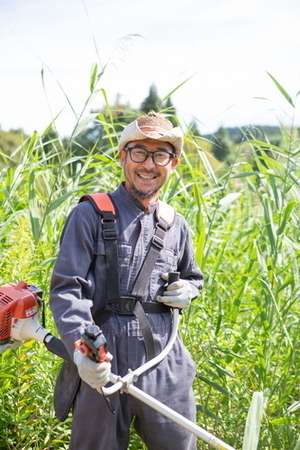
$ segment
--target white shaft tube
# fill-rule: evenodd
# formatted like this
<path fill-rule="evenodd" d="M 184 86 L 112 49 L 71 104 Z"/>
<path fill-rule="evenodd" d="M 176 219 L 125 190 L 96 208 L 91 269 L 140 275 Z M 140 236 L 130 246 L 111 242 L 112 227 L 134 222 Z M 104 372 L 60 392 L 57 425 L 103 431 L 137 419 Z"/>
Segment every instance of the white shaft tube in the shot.
<path fill-rule="evenodd" d="M 126 390 L 126 392 L 132 395 L 136 398 L 145 403 L 152 408 L 161 413 L 186 429 L 194 434 L 213 447 L 222 450 L 235 450 L 234 448 L 213 435 L 168 407 L 131 384 Z"/>
<path fill-rule="evenodd" d="M 165 348 L 163 349 L 161 353 L 132 372 L 138 376 L 154 366 L 163 360 L 167 355 L 170 351 L 174 344 L 177 336 L 178 325 L 179 321 L 179 311 L 178 309 L 174 309 L 173 314 L 173 320 L 172 331 L 167 344 Z"/>
<path fill-rule="evenodd" d="M 111 395 L 119 390 L 131 380 L 131 382 L 137 377 L 155 365 L 162 361 L 169 352 L 173 346 L 177 336 L 178 325 L 179 319 L 179 310 L 174 309 L 173 316 L 173 320 L 172 331 L 167 344 L 160 354 L 155 357 L 127 375 L 125 377 L 121 378 L 112 373 L 110 376 L 110 380 L 114 385 L 114 386 L 102 388 L 104 395 Z"/>
<path fill-rule="evenodd" d="M 132 384 L 138 376 L 150 368 L 157 364 L 168 354 L 174 343 L 176 338 L 179 318 L 179 314 L 178 310 L 174 310 L 173 321 L 173 328 L 168 343 L 162 352 L 157 356 L 138 368 L 134 371 L 128 373 L 125 377 L 121 378 L 114 374 L 110 374 L 110 381 L 115 384 L 110 387 L 102 389 L 104 395 L 110 395 L 120 390 L 132 395 L 172 420 L 194 434 L 213 447 L 220 450 L 235 450 L 235 449 L 210 433 L 155 399 L 139 389 Z"/>

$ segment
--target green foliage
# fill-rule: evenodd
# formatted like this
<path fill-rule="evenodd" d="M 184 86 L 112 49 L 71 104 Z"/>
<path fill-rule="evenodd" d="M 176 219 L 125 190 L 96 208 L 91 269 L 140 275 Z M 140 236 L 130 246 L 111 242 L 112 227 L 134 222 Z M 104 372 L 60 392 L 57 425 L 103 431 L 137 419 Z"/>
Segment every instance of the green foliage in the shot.
<path fill-rule="evenodd" d="M 191 306 L 185 321 L 185 337 L 191 351 L 200 366 L 194 388 L 198 395 L 198 410 L 204 427 L 211 428 L 226 441 L 239 449 L 252 392 L 257 391 L 265 394 L 266 408 L 258 448 L 296 448 L 299 425 L 295 412 L 299 407 L 298 368 L 299 362 L 299 303 L 299 164 L 297 158 L 298 139 L 293 130 L 282 130 L 283 146 L 279 148 L 261 141 L 249 140 L 242 145 L 236 163 L 216 181 L 211 177 L 206 179 L 207 184 L 201 187 L 202 203 L 187 192 L 186 196 L 189 200 L 188 215 L 193 211 L 201 224 L 206 224 L 205 244 L 201 242 L 198 259 L 206 276 L 206 287 L 201 298 Z M 196 229 L 195 241 L 197 251 L 200 238 Z M 252 164 L 242 160 L 245 156 Z"/>
<path fill-rule="evenodd" d="M 237 143 L 227 164 L 220 164 L 211 157 L 211 143 L 191 126 L 186 135 L 185 150 L 178 168 L 163 190 L 162 199 L 173 204 L 187 219 L 192 229 L 197 261 L 205 274 L 205 288 L 202 294 L 185 312 L 181 321 L 181 334 L 197 365 L 197 376 L 194 383 L 198 424 L 237 449 L 299 449 L 299 394 L 298 382 L 299 352 L 299 259 L 300 255 L 299 190 L 299 137 L 294 129 L 280 128 L 280 138 L 276 143 L 254 134 L 252 129 L 243 130 L 244 139 Z M 131 115 L 106 103 L 105 112 L 96 112 L 100 132 L 96 141 L 78 144 L 85 132 L 87 121 L 83 113 L 71 138 L 61 141 L 52 124 L 41 137 L 36 132 L 14 152 L 19 165 L 6 165 L 0 171 L 0 239 L 1 243 L 0 278 L 2 284 L 23 279 L 42 288 L 44 292 L 47 327 L 56 331 L 47 305 L 49 280 L 58 247 L 59 238 L 67 214 L 83 193 L 114 190 L 122 176 L 116 153 L 118 134 Z M 70 419 L 62 425 L 54 417 L 52 402 L 53 385 L 60 362 L 40 344 L 29 341 L 19 348 L 0 354 L 0 437 L 0 449 L 67 449 L 70 432 Z M 135 450 L 145 448 L 133 431 L 129 449 Z M 99 76 L 97 68 L 92 68 L 90 90 L 95 91 Z M 198 449 L 207 449 L 207 444 L 198 441 Z M 249 431 L 256 429 L 256 437 Z M 285 89 L 280 91 L 288 98 Z"/>
<path fill-rule="evenodd" d="M 16 130 L 11 130 L 7 132 L 0 129 L 0 168 L 7 164 L 11 165 L 15 165 L 19 162 L 15 154 L 17 149 L 21 147 L 26 147 L 27 136 L 24 135 L 23 130 L 20 129 Z"/>
<path fill-rule="evenodd" d="M 1 380 L 0 397 L 1 412 L 0 421 L 1 436 L 0 441 L 0 449 L 13 450 L 67 449 L 69 429 L 58 422 L 54 419 L 52 393 L 54 380 L 57 372 L 57 363 L 54 356 L 46 352 L 44 348 L 31 340 L 22 345 L 20 349 L 7 351 L 0 356 L 0 376 Z"/>

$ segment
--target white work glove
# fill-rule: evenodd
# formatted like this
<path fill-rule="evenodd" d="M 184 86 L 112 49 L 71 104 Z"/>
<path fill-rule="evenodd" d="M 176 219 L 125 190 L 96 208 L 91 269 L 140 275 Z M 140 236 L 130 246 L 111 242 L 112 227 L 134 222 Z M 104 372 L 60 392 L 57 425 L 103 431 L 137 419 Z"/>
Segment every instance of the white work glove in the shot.
<path fill-rule="evenodd" d="M 158 302 L 161 302 L 171 307 L 176 308 L 182 309 L 186 307 L 190 302 L 192 298 L 192 290 L 189 281 L 181 279 L 168 285 L 167 290 L 164 291 L 162 296 L 158 296 L 157 299 Z M 164 273 L 161 277 L 166 281 L 168 281 L 168 273 Z"/>
<path fill-rule="evenodd" d="M 108 360 L 101 363 L 96 362 L 91 359 L 87 356 L 82 353 L 79 349 L 75 349 L 73 358 L 75 363 L 77 366 L 79 375 L 83 381 L 84 381 L 92 387 L 100 391 L 101 392 L 102 387 L 106 385 L 109 380 L 109 376 L 111 371 L 111 365 L 109 361 L 112 359 L 112 355 L 108 354 Z"/>

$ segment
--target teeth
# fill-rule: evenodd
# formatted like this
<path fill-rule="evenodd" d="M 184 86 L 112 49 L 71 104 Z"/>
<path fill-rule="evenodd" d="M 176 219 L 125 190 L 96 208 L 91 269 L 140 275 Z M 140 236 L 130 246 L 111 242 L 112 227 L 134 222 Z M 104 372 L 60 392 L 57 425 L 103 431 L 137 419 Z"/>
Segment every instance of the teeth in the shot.
<path fill-rule="evenodd" d="M 140 176 L 141 178 L 146 179 L 154 179 L 154 177 L 153 176 L 141 175 Z"/>

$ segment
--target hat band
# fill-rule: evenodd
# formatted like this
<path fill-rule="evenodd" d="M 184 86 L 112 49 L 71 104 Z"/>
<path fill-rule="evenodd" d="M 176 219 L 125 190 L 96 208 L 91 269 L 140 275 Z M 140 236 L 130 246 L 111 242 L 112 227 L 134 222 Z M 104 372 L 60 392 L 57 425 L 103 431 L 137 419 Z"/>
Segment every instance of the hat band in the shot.
<path fill-rule="evenodd" d="M 156 126 L 141 126 L 140 129 L 143 133 L 147 134 L 147 132 L 156 132 L 162 135 L 162 136 L 166 134 L 167 132 L 168 131 L 160 127 Z"/>

